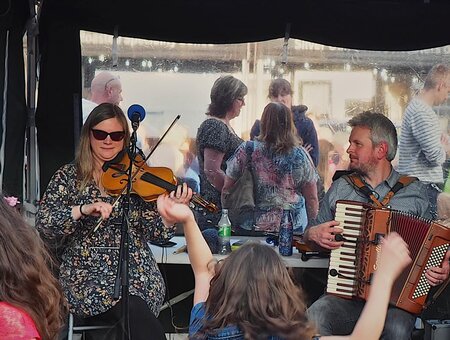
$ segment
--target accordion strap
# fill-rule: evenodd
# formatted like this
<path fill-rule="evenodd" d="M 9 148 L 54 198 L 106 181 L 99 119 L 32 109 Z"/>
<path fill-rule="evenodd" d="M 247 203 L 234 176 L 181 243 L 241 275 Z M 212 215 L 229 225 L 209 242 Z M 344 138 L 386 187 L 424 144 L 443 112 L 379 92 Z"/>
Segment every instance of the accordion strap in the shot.
<path fill-rule="evenodd" d="M 376 206 L 380 208 L 386 206 L 389 202 L 396 192 L 410 184 L 418 179 L 416 177 L 401 175 L 397 182 L 386 195 L 381 202 L 378 199 L 374 194 L 372 190 L 370 190 L 361 178 L 359 174 L 355 173 L 343 176 L 347 181 L 355 187 L 373 202 Z"/>
<path fill-rule="evenodd" d="M 384 207 L 387 204 L 394 195 L 397 192 L 401 189 L 407 186 L 413 182 L 418 180 L 418 178 L 413 176 L 401 175 L 398 181 L 397 182 L 386 195 L 381 203 Z"/>

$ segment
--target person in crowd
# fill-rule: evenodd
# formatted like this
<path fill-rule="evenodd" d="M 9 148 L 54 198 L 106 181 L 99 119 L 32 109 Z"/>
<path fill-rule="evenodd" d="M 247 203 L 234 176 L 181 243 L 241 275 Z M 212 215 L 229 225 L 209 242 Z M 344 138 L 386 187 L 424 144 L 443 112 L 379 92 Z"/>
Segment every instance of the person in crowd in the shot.
<path fill-rule="evenodd" d="M 316 184 L 317 176 L 315 168 L 306 150 L 302 148 L 296 133 L 291 111 L 286 105 L 275 102 L 268 104 L 264 109 L 261 120 L 261 131 L 258 137 L 252 142 L 243 142 L 234 154 L 227 162 L 227 167 L 225 181 L 223 188 L 222 195 L 226 195 L 228 191 L 242 174 L 250 161 L 254 181 L 255 203 L 256 208 L 255 215 L 255 224 L 257 230 L 278 232 L 283 210 L 291 210 L 293 219 L 294 231 L 302 233 L 307 224 L 309 219 L 313 219 L 317 216 L 318 206 L 317 188 Z M 246 149 L 247 143 L 252 144 L 252 151 L 249 156 Z"/>
<path fill-rule="evenodd" d="M 437 64 L 431 69 L 426 77 L 423 89 L 411 101 L 407 107 L 403 117 L 399 143 L 399 158 L 398 171 L 403 174 L 406 174 L 418 177 L 421 181 L 425 181 L 434 183 L 442 189 L 444 181 L 442 165 L 446 159 L 446 153 L 449 149 L 448 140 L 448 135 L 441 132 L 438 115 L 433 111 L 433 106 L 442 104 L 447 100 L 450 89 L 450 68 L 442 64 Z"/>
<path fill-rule="evenodd" d="M 235 118 L 239 116 L 242 108 L 245 104 L 245 97 L 248 91 L 247 86 L 241 81 L 230 75 L 220 76 L 214 83 L 210 95 L 211 102 L 208 109 L 207 118 L 198 128 L 196 140 L 197 142 L 197 154 L 199 163 L 200 191 L 201 196 L 221 208 L 221 193 L 225 178 L 226 162 L 229 158 L 243 141 L 235 132 L 231 125 L 231 121 Z M 220 213 L 210 213 L 204 212 L 197 215 L 199 226 L 203 229 L 210 227 L 215 227 L 220 218 Z"/>
<path fill-rule="evenodd" d="M 110 196 L 102 181 L 102 166 L 107 162 L 121 161 L 130 142 L 130 133 L 126 117 L 118 106 L 108 103 L 103 103 L 96 107 L 88 117 L 81 131 L 80 141 L 74 162 L 63 166 L 54 174 L 42 198 L 37 215 L 37 227 L 44 239 L 62 247 L 61 261 L 59 278 L 69 305 L 70 312 L 81 318 L 84 323 L 92 325 L 104 323 L 115 325 L 114 331 L 117 337 L 126 332 L 131 339 L 148 339 L 148 334 L 152 334 L 152 339 L 165 339 L 164 331 L 156 318 L 165 297 L 165 284 L 152 253 L 148 246 L 149 241 L 164 243 L 173 236 L 176 227 L 159 216 L 155 202 L 147 202 L 137 195 L 130 195 L 128 215 L 129 265 L 129 322 L 131 334 L 121 328 L 122 305 L 123 299 L 114 299 L 114 286 L 118 268 L 121 227 L 123 221 L 124 201 Z M 179 200 L 187 203 L 190 199 L 187 189 Z M 113 339 L 113 334 L 109 333 L 104 339 Z"/>
<path fill-rule="evenodd" d="M 98 105 L 104 103 L 109 103 L 117 105 L 123 100 L 122 95 L 122 85 L 120 79 L 109 72 L 105 71 L 99 73 L 95 76 L 91 82 L 91 86 L 90 91 L 91 95 L 90 100 L 82 98 L 82 103 L 83 123 L 85 122 L 88 116 L 93 109 Z"/>
<path fill-rule="evenodd" d="M 287 339 L 303 340 L 316 339 L 314 326 L 306 317 L 304 299 L 300 290 L 291 280 L 284 262 L 269 245 L 253 242 L 246 243 L 220 262 L 216 262 L 189 208 L 174 201 L 174 192 L 169 195 L 158 196 L 158 206 L 161 214 L 168 222 L 182 222 L 189 252 L 188 254 L 195 278 L 194 301 L 189 329 L 190 339 Z M 383 327 L 391 289 L 395 279 L 411 261 L 406 244 L 397 234 L 393 233 L 383 240 L 378 270 L 375 275 L 370 295 L 360 319 L 349 337 L 322 337 L 319 339 L 357 339 L 374 340 L 379 338 Z"/>
<path fill-rule="evenodd" d="M 348 143 L 349 133 L 347 132 L 341 131 L 337 131 L 332 135 L 332 139 L 330 140 L 334 147 L 334 149 L 339 156 L 339 161 L 336 165 L 335 167 L 335 171 L 340 170 L 348 170 L 350 161 L 348 155 L 346 151 Z"/>
<path fill-rule="evenodd" d="M 122 93 L 122 84 L 120 78 L 107 71 L 104 71 L 97 74 L 92 81 L 90 91 L 91 95 L 90 100 L 82 98 L 83 124 L 92 110 L 98 105 L 104 103 L 110 103 L 119 106 L 123 100 Z M 137 147 L 142 151 L 144 155 L 150 151 L 147 139 L 147 131 L 143 125 L 141 128 L 137 130 Z"/>
<path fill-rule="evenodd" d="M 9 205 L 4 196 L 0 193 L 0 338 L 4 340 L 26 339 L 43 340 L 57 340 L 60 329 L 63 325 L 65 316 L 65 304 L 63 294 L 60 285 L 49 269 L 53 262 L 43 243 L 35 229 L 27 224 L 18 211 Z"/>
<path fill-rule="evenodd" d="M 292 98 L 293 92 L 290 83 L 284 79 L 275 79 L 270 82 L 268 98 L 273 102 L 278 102 L 282 103 L 291 109 L 298 136 L 300 137 L 304 147 L 307 149 L 316 167 L 318 165 L 319 157 L 319 149 L 317 133 L 313 121 L 306 116 L 307 106 L 303 105 L 295 106 L 292 105 Z M 256 120 L 251 130 L 250 135 L 251 140 L 254 140 L 260 133 L 260 120 Z"/>
<path fill-rule="evenodd" d="M 375 199 L 382 201 L 400 178 L 399 173 L 392 168 L 391 161 L 395 157 L 397 146 L 397 135 L 395 127 L 391 121 L 380 113 L 364 112 L 350 119 L 349 124 L 352 128 L 349 140 L 350 145 L 347 150 L 350 158 L 350 170 L 354 171 L 369 189 Z M 335 180 L 323 199 L 317 220 L 318 225 L 309 227 L 304 234 L 304 240 L 312 245 L 327 249 L 337 249 L 344 243 L 336 241 L 335 234 L 343 233 L 334 217 L 336 201 L 340 199 L 369 203 L 375 203 L 349 182 L 348 177 L 344 176 Z M 324 295 L 308 309 L 308 314 L 318 328 L 319 333 L 323 335 L 340 334 L 350 334 L 358 319 L 364 307 L 364 302 L 357 300 L 348 300 L 332 295 Z M 415 181 L 396 192 L 388 203 L 389 208 L 409 213 L 413 215 L 429 219 L 434 218 L 435 206 L 437 193 L 432 187 L 419 181 Z M 388 310 L 386 321 L 383 332 L 383 339 L 409 339 L 414 326 L 415 316 L 391 305 Z M 448 277 L 450 252 L 448 250 L 441 268 L 437 267 L 430 267 L 425 274 L 429 282 L 433 286 L 440 284 Z"/>
<path fill-rule="evenodd" d="M 335 149 L 333 144 L 327 140 L 323 139 L 319 139 L 319 162 L 317 168 L 317 170 L 322 181 L 325 193 L 331 185 L 333 176 L 337 166 L 340 161 L 340 155 Z"/>

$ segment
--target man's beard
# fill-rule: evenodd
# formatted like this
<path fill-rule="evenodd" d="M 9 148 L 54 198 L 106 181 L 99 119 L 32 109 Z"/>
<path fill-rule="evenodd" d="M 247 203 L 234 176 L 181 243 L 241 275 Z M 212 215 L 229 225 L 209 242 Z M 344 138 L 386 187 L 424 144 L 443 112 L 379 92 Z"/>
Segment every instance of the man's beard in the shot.
<path fill-rule="evenodd" d="M 368 163 L 367 164 L 359 165 L 355 167 L 352 167 L 352 163 L 350 163 L 349 168 L 351 170 L 352 170 L 362 176 L 368 176 L 369 172 L 373 169 L 374 169 L 377 163 L 376 159 L 372 158 L 368 161 Z"/>
<path fill-rule="evenodd" d="M 354 168 L 350 167 L 350 171 L 351 170 L 362 176 L 366 176 L 367 175 L 366 171 L 365 171 L 362 169 L 358 168 Z"/>

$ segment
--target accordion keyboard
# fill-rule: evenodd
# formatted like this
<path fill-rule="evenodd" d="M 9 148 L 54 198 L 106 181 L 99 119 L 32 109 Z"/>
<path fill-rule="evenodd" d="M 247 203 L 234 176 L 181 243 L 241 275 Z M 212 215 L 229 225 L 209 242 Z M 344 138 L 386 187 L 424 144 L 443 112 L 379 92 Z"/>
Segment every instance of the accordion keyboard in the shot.
<path fill-rule="evenodd" d="M 327 285 L 327 292 L 338 295 L 349 297 L 354 296 L 357 287 L 356 268 L 356 262 L 358 254 L 357 249 L 357 241 L 361 233 L 361 228 L 366 209 L 362 206 L 352 205 L 339 202 L 336 205 L 335 221 L 340 222 L 339 228 L 343 229 L 344 244 L 339 248 L 331 251 Z"/>

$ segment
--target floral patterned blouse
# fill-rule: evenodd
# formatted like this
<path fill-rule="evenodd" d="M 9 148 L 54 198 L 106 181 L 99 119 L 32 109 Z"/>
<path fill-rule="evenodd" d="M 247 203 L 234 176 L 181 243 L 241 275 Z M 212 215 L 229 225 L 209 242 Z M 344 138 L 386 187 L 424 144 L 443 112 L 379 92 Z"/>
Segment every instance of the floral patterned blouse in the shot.
<path fill-rule="evenodd" d="M 62 248 L 60 271 L 60 281 L 69 304 L 71 312 L 82 317 L 93 316 L 107 311 L 117 302 L 113 300 L 114 286 L 118 263 L 122 215 L 122 200 L 114 208 L 109 218 L 105 220 L 97 231 L 88 235 L 91 230 L 97 225 L 98 217 L 85 216 L 76 221 L 72 218 L 71 211 L 73 206 L 100 201 L 112 204 L 116 198 L 102 196 L 98 187 L 93 182 L 80 192 L 79 188 L 80 182 L 77 178 L 77 171 L 74 164 L 69 164 L 60 168 L 53 176 L 40 203 L 36 225 L 43 238 Z M 165 295 L 165 285 L 155 259 L 148 245 L 148 240 L 169 240 L 173 235 L 175 227 L 165 227 L 158 213 L 154 202 L 147 203 L 139 197 L 132 195 L 130 200 L 129 223 L 129 293 L 143 299 L 157 317 Z"/>
<path fill-rule="evenodd" d="M 295 147 L 289 152 L 285 154 L 280 154 L 267 147 L 266 143 L 258 141 L 249 141 L 241 144 L 237 149 L 234 154 L 227 162 L 226 175 L 235 180 L 240 178 L 249 161 L 253 175 L 255 196 L 255 230 L 263 231 L 278 232 L 283 210 L 291 210 L 295 232 L 302 233 L 308 222 L 305 200 L 301 193 L 303 184 L 316 181 L 318 177 L 312 161 L 303 147 Z M 249 160 L 246 151 L 247 144 L 252 151 Z"/>

